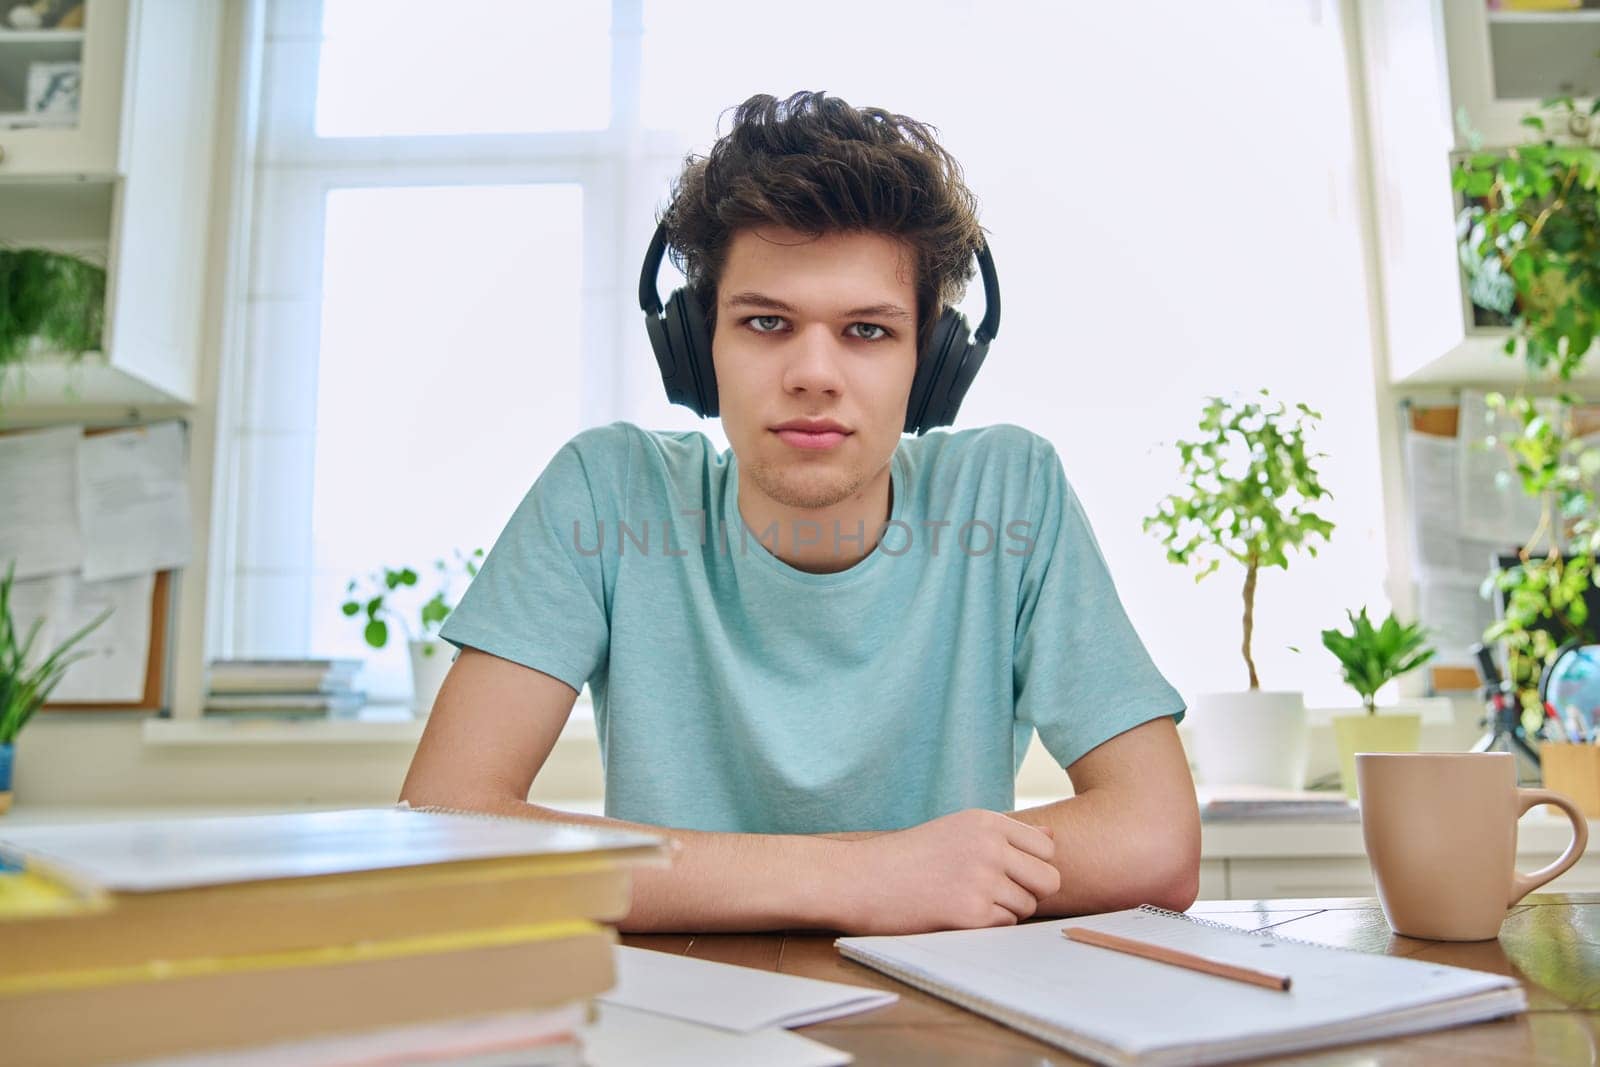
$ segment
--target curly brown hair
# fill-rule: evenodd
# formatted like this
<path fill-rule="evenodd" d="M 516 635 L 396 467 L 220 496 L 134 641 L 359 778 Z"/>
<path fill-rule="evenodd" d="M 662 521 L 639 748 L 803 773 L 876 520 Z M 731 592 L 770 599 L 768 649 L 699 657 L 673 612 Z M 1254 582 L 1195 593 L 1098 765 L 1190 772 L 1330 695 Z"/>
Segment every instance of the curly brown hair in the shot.
<path fill-rule="evenodd" d="M 732 236 L 741 229 L 772 224 L 816 236 L 837 232 L 874 232 L 900 239 L 914 252 L 919 351 L 924 351 L 940 312 L 960 300 L 973 273 L 973 256 L 985 239 L 976 215 L 977 203 L 964 182 L 958 162 L 935 141 L 933 127 L 878 108 L 856 108 L 823 92 L 798 92 L 784 100 L 758 93 L 736 108 L 732 128 L 715 142 L 708 156 L 689 155 L 671 190 L 671 201 L 662 216 L 672 257 L 706 312 L 709 336 L 715 331 L 717 285 Z"/>

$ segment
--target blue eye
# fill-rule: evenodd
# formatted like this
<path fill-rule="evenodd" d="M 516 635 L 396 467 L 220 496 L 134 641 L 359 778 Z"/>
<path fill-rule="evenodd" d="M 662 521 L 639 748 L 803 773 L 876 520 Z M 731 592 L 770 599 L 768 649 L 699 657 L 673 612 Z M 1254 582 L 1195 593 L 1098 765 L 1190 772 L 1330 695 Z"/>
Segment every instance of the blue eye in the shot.
<path fill-rule="evenodd" d="M 861 322 L 853 324 L 850 328 L 853 329 L 860 327 L 870 330 L 877 331 L 875 335 L 869 336 L 855 335 L 860 339 L 870 341 L 878 341 L 886 339 L 889 335 L 886 329 L 875 324 Z"/>
<path fill-rule="evenodd" d="M 755 332 L 760 333 L 769 333 L 776 332 L 784 320 L 781 316 L 766 315 L 768 316 L 755 316 L 745 320 L 746 324 L 762 324 L 757 326 Z"/>

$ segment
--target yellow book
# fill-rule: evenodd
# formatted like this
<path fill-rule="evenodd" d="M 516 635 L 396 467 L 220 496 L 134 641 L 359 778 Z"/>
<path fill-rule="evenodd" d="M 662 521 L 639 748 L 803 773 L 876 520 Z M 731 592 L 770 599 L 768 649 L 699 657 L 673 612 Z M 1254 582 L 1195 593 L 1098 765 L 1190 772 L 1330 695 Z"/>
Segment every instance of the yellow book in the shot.
<path fill-rule="evenodd" d="M 0 857 L 21 870 L 0 874 L 0 980 L 67 970 L 293 950 L 576 919 L 614 922 L 627 912 L 630 866 L 663 862 L 661 838 L 589 827 L 461 814 L 380 809 L 376 810 L 220 819 L 185 819 L 0 830 Z"/>
<path fill-rule="evenodd" d="M 589 998 L 614 984 L 613 932 L 589 922 L 568 921 L 239 956 L 195 958 L 17 976 L 0 981 L 0 1034 L 4 1034 L 6 1062 L 44 1066 L 119 1062 L 466 1017 L 538 1010 Z"/>

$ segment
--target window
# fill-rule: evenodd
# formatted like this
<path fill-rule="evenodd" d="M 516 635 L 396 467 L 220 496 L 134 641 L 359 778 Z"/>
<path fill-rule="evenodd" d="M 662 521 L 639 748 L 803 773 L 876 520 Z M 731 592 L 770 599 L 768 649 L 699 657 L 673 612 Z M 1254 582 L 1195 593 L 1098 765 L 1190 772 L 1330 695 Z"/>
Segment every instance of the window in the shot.
<path fill-rule="evenodd" d="M 1174 485 L 1176 458 L 1165 444 L 1191 432 L 1206 394 L 1272 392 L 1320 408 L 1334 542 L 1317 557 L 1261 577 L 1255 653 L 1265 686 L 1305 689 L 1312 705 L 1350 702 L 1316 634 L 1362 602 L 1382 609 L 1384 560 L 1373 375 L 1342 29 L 1337 5 L 1249 0 L 1211 5 L 979 5 L 961 0 L 873 5 L 821 0 L 805 9 L 705 0 L 690 19 L 670 0 L 474 4 L 469 21 L 440 23 L 439 5 L 280 0 L 270 8 L 247 374 L 235 417 L 233 575 L 213 645 L 231 654 L 361 653 L 358 631 L 336 614 L 343 579 L 369 565 L 417 561 L 490 542 L 550 455 L 579 428 L 625 418 L 653 428 L 697 428 L 725 447 L 719 428 L 665 403 L 632 295 L 640 257 L 685 152 L 704 152 L 748 94 L 819 88 L 933 123 L 979 198 L 1005 294 L 1005 324 L 957 427 L 1016 422 L 1053 440 L 1090 515 L 1123 597 L 1157 661 L 1183 692 L 1241 687 L 1239 584 L 1227 571 L 1198 585 L 1166 561 L 1139 522 Z M 395 653 L 376 676 L 396 692 L 404 671 Z M 976 313 L 983 301 L 976 285 L 963 306 Z"/>

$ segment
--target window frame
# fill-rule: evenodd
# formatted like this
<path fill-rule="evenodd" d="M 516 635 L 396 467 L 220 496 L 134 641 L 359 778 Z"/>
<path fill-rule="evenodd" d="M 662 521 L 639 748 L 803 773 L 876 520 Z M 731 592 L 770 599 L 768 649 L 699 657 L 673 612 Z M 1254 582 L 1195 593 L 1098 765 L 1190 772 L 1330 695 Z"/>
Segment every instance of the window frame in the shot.
<path fill-rule="evenodd" d="M 622 359 L 638 342 L 623 333 L 634 308 L 639 252 L 625 236 L 654 223 L 653 205 L 662 192 L 643 176 L 681 158 L 681 143 L 670 134 L 642 132 L 638 127 L 644 0 L 612 0 L 609 37 L 611 105 L 608 128 L 591 131 L 319 138 L 315 126 L 322 0 L 267 0 L 258 47 L 260 68 L 250 243 L 235 386 L 218 403 L 222 504 L 217 510 L 218 579 L 210 595 L 206 644 L 212 655 L 255 654 L 265 648 L 304 649 L 310 638 L 314 571 L 311 519 L 315 454 L 315 405 L 304 402 L 317 388 L 327 195 L 342 189 L 500 185 L 568 184 L 580 187 L 583 205 L 578 358 L 581 364 L 580 426 L 598 425 L 629 416 L 639 384 L 626 381 Z M 385 703 L 401 694 L 376 694 Z"/>

